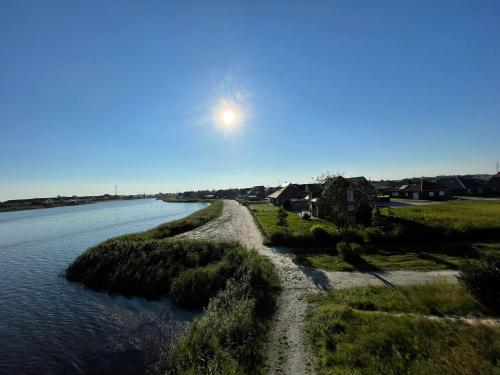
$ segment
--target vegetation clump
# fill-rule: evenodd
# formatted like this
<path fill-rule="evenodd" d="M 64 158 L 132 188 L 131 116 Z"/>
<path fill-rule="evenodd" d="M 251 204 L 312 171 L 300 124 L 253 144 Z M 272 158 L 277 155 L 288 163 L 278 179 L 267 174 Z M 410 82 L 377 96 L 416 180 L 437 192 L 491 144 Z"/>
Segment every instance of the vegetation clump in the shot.
<path fill-rule="evenodd" d="M 288 225 L 287 221 L 287 217 L 288 215 L 284 207 L 280 207 L 278 211 L 277 220 L 277 224 L 278 226 L 282 226 L 284 227 Z"/>
<path fill-rule="evenodd" d="M 249 277 L 244 277 L 239 281 L 229 280 L 225 289 L 218 293 L 209 303 L 204 315 L 195 321 L 185 336 L 171 348 L 167 355 L 160 364 L 161 371 L 170 374 L 251 374 L 263 373 L 263 358 L 262 337 L 265 330 L 264 319 L 262 309 L 266 301 L 255 298 L 255 289 L 251 287 Z"/>
<path fill-rule="evenodd" d="M 363 250 L 362 246 L 357 243 L 351 243 L 343 242 L 344 241 L 337 243 L 336 249 L 338 253 L 344 260 L 349 261 L 354 260 L 358 258 L 362 255 L 363 251 Z"/>
<path fill-rule="evenodd" d="M 113 239 L 91 248 L 77 258 L 68 268 L 66 273 L 68 280 L 80 282 L 95 290 L 121 294 L 142 296 L 153 299 L 164 297 L 170 298 L 183 307 L 194 308 L 201 308 L 224 287 L 228 279 L 240 280 L 244 275 L 249 275 L 250 286 L 256 290 L 256 298 L 267 298 L 269 294 L 276 290 L 277 280 L 274 269 L 270 263 L 256 253 L 247 250 L 237 243 L 184 240 L 165 240 L 161 241 L 149 240 L 143 242 L 118 239 Z"/>
<path fill-rule="evenodd" d="M 500 314 L 500 258 L 491 256 L 481 260 L 467 260 L 462 263 L 460 267 L 460 274 L 459 279 L 466 289 L 468 290 L 479 300 L 486 306 L 495 312 Z"/>

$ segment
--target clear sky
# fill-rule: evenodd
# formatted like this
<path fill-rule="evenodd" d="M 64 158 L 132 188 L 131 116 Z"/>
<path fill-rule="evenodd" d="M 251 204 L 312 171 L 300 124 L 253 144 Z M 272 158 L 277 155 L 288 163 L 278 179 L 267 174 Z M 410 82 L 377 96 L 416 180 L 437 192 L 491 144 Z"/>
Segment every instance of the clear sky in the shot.
<path fill-rule="evenodd" d="M 2 0 L 0 4 L 0 200 L 62 194 L 112 194 L 117 183 L 120 193 L 134 193 L 276 184 L 286 181 L 306 182 L 326 171 L 343 172 L 348 176 L 361 175 L 375 179 L 461 173 L 495 173 L 495 162 L 500 158 L 500 1 L 489 1 L 296 1 L 248 0 L 214 1 Z M 230 133 L 215 123 L 213 113 L 223 99 L 235 101 L 245 117 Z"/>

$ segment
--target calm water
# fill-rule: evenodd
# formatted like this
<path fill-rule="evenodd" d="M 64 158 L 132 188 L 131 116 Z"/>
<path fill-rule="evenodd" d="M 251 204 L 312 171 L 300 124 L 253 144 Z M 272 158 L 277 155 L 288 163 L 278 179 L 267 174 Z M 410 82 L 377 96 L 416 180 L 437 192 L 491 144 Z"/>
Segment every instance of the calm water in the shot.
<path fill-rule="evenodd" d="M 0 374 L 41 374 L 102 373 L 125 374 L 142 372 L 145 365 L 158 355 L 158 343 L 163 343 L 163 347 L 184 331 L 195 314 L 170 305 L 167 301 L 150 302 L 137 298 L 113 297 L 106 294 L 93 292 L 78 284 L 68 282 L 60 274 L 72 261 L 88 247 L 113 236 L 148 229 L 162 223 L 183 217 L 205 206 L 205 203 L 166 203 L 152 199 L 110 202 L 79 206 L 0 213 Z"/>

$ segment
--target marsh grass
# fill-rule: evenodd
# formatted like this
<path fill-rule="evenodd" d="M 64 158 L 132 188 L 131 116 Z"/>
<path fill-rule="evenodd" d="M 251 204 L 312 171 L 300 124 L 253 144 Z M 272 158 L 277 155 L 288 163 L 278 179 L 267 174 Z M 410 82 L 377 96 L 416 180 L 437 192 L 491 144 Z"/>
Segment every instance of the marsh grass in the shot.
<path fill-rule="evenodd" d="M 500 357 L 500 328 L 481 325 L 468 325 L 461 322 L 443 319 L 437 320 L 404 313 L 446 316 L 465 316 L 481 314 L 485 309 L 459 286 L 438 282 L 433 284 L 397 288 L 373 287 L 330 292 L 325 296 L 318 296 L 313 299 L 313 307 L 308 315 L 308 332 L 318 359 L 319 374 L 326 374 L 495 374 L 500 373 L 498 361 Z"/>
<path fill-rule="evenodd" d="M 196 212 L 184 218 L 162 224 L 152 229 L 147 231 L 129 234 L 118 237 L 118 239 L 125 240 L 138 241 L 158 239 L 164 239 L 192 230 L 209 222 L 217 218 L 222 214 L 223 206 L 223 201 L 217 200 L 207 207 Z"/>

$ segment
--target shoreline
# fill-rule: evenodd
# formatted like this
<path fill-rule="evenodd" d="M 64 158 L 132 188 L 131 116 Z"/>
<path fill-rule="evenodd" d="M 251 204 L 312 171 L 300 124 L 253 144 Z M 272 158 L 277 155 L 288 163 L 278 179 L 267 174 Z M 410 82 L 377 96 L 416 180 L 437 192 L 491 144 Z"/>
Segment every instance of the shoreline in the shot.
<path fill-rule="evenodd" d="M 143 199 L 155 199 L 153 198 L 136 198 L 132 199 L 116 199 L 102 200 L 87 202 L 72 203 L 62 204 L 54 204 L 49 206 L 43 205 L 18 206 L 16 207 L 0 207 L 0 213 L 5 212 L 24 211 L 28 210 L 47 209 L 62 207 L 73 206 L 79 206 L 93 204 L 120 201 L 142 200 Z M 190 203 L 188 202 L 181 202 L 184 203 Z"/>

